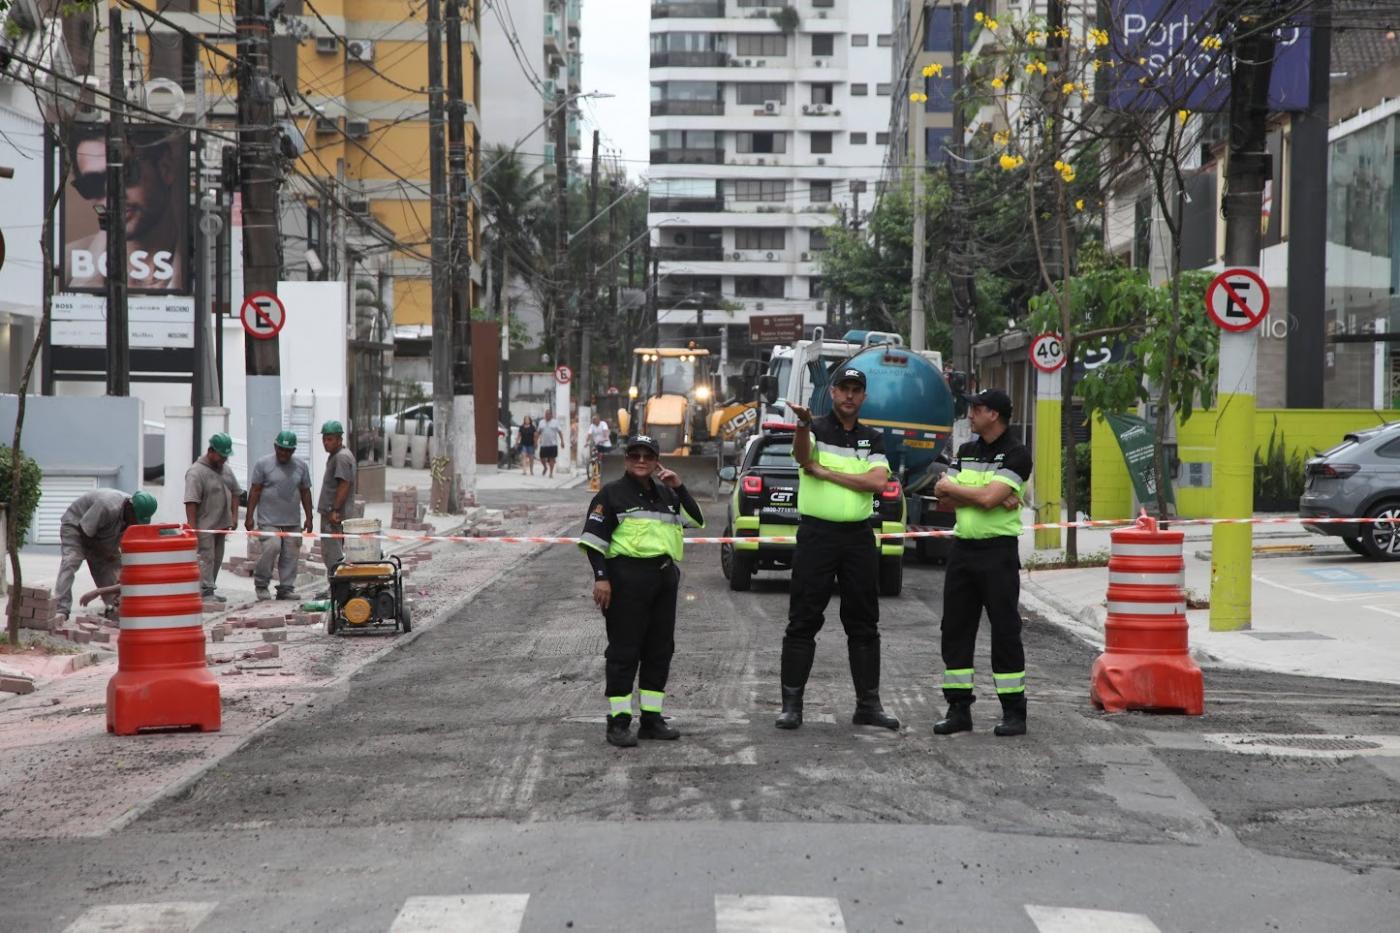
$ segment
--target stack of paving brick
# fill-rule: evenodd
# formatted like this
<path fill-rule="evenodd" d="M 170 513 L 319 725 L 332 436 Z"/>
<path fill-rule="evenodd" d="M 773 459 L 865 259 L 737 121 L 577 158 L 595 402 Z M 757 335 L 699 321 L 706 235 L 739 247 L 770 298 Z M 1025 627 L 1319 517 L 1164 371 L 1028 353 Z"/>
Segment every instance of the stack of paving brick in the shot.
<path fill-rule="evenodd" d="M 425 524 L 426 506 L 419 502 L 419 492 L 417 487 L 403 486 L 392 492 L 392 514 L 390 528 L 417 531 L 432 531 L 431 525 Z"/>
<path fill-rule="evenodd" d="M 45 631 L 53 630 L 54 602 L 52 594 L 47 587 L 24 586 L 19 589 L 19 624 L 21 628 Z M 15 586 L 11 584 L 6 592 L 11 600 L 16 599 Z"/>

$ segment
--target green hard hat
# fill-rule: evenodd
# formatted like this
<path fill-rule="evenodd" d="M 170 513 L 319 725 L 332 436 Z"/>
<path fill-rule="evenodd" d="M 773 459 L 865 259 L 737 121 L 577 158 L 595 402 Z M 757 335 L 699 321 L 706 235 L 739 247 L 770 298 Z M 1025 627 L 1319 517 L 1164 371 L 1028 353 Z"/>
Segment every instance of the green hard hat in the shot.
<path fill-rule="evenodd" d="M 156 498 L 150 494 L 140 490 L 131 496 L 130 501 L 138 524 L 148 524 L 157 510 L 158 504 Z"/>
<path fill-rule="evenodd" d="M 295 450 L 298 443 L 297 435 L 291 431 L 285 430 L 278 433 L 274 441 L 274 445 L 279 448 L 290 450 Z"/>
<path fill-rule="evenodd" d="M 209 447 L 223 456 L 228 457 L 233 455 L 233 443 L 231 437 L 224 433 L 216 433 L 209 440 Z"/>
<path fill-rule="evenodd" d="M 323 435 L 344 435 L 344 430 L 340 421 L 336 420 L 328 420 L 322 425 L 320 433 Z"/>

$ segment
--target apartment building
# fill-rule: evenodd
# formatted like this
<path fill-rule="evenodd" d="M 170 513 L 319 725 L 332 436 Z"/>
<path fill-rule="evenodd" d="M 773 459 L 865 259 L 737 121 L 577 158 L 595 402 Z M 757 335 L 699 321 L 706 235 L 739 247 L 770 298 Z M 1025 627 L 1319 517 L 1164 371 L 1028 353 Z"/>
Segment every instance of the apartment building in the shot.
<path fill-rule="evenodd" d="M 579 48 L 583 0 L 529 0 L 519 3 L 492 3 L 483 13 L 481 32 L 483 44 L 482 85 L 482 136 L 485 147 L 516 147 L 526 168 L 539 168 L 542 176 L 553 176 L 555 162 L 553 114 L 557 106 L 557 94 L 579 94 L 582 60 Z M 566 141 L 571 152 L 581 147 L 578 105 L 572 100 L 568 105 Z M 534 108 L 527 103 L 537 98 L 540 106 Z"/>
<path fill-rule="evenodd" d="M 833 320 L 821 286 L 821 259 L 830 226 L 852 220 L 859 199 L 869 208 L 889 141 L 891 29 L 891 5 L 860 0 L 711 0 L 707 2 L 655 2 L 651 9 L 650 223 L 658 270 L 657 296 L 659 339 L 697 339 L 720 356 L 736 360 L 751 354 L 748 323 L 756 315 L 801 314 L 806 330 Z"/>
<path fill-rule="evenodd" d="M 893 0 L 894 33 L 891 80 L 895 90 L 890 115 L 892 138 L 897 144 L 890 150 L 891 168 L 888 177 L 899 177 L 899 167 L 917 164 L 921 156 L 929 163 L 942 163 L 946 158 L 945 145 L 951 136 L 953 117 L 951 70 L 953 62 L 954 12 L 951 0 Z M 963 12 L 964 48 L 970 52 L 974 5 L 966 5 Z M 935 64 L 943 67 L 944 75 L 926 78 L 922 74 L 924 68 Z M 910 95 L 916 92 L 927 94 L 927 101 L 910 101 Z"/>

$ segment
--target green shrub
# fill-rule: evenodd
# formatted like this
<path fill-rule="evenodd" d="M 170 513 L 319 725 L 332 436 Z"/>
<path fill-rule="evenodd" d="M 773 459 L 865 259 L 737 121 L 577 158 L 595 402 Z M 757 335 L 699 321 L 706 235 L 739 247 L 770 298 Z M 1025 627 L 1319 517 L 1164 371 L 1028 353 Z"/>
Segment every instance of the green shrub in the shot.
<path fill-rule="evenodd" d="M 1088 515 L 1092 515 L 1091 500 L 1091 481 L 1092 451 L 1090 443 L 1083 442 L 1075 444 L 1077 465 L 1076 474 L 1076 508 Z M 1068 472 L 1062 469 L 1062 496 L 1068 499 Z"/>
<path fill-rule="evenodd" d="M 1276 504 L 1286 502 L 1296 503 L 1303 493 L 1306 481 L 1306 461 L 1310 455 L 1300 451 L 1290 451 L 1283 433 L 1278 430 L 1276 417 L 1268 443 L 1261 458 L 1259 450 L 1254 453 L 1254 498 L 1257 503 Z"/>
<path fill-rule="evenodd" d="M 21 452 L 20 483 L 17 505 L 10 511 L 9 520 L 14 526 L 15 540 L 24 541 L 41 496 L 42 472 L 37 462 Z M 10 480 L 13 467 L 12 448 L 0 445 L 0 506 L 10 510 Z"/>

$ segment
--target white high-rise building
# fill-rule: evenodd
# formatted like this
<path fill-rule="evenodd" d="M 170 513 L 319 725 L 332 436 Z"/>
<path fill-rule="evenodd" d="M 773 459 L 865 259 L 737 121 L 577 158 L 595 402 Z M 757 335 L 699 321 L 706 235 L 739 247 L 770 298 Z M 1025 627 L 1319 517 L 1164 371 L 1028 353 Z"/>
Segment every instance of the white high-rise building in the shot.
<path fill-rule="evenodd" d="M 756 315 L 800 314 L 806 327 L 838 322 L 837 310 L 828 307 L 821 288 L 820 255 L 827 246 L 826 228 L 855 220 L 857 200 L 862 217 L 872 204 L 889 140 L 892 4 L 867 0 L 690 0 L 651 4 L 650 224 L 659 267 L 657 294 L 660 339 L 702 338 L 704 347 L 735 362 L 751 355 L 748 321 Z"/>

